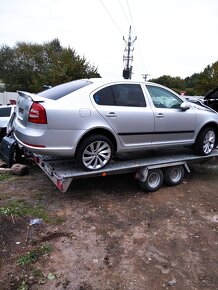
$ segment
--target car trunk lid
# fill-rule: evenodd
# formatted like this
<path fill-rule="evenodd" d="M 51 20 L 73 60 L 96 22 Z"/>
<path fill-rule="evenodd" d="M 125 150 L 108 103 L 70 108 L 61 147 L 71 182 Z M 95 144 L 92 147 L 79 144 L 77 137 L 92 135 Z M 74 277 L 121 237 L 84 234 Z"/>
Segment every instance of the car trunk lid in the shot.
<path fill-rule="evenodd" d="M 17 101 L 17 105 L 16 114 L 19 121 L 22 125 L 26 127 L 29 121 L 33 123 L 39 123 L 43 122 L 43 124 L 46 124 L 47 120 L 45 120 L 45 110 L 43 106 L 40 104 L 45 103 L 46 99 L 37 95 L 26 92 L 20 91 L 18 91 L 19 96 Z M 42 114 L 44 114 L 43 120 L 39 118 L 41 118 Z"/>

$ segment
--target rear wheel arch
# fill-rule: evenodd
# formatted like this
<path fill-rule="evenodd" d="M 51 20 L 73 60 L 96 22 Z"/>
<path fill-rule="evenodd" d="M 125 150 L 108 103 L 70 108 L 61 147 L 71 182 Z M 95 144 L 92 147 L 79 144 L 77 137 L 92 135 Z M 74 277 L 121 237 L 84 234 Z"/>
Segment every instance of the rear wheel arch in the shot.
<path fill-rule="evenodd" d="M 115 138 L 113 134 L 109 131 L 105 129 L 101 128 L 96 128 L 98 129 L 94 129 L 85 133 L 79 141 L 76 147 L 75 155 L 76 155 L 79 147 L 83 142 L 86 139 L 91 136 L 96 135 L 102 135 L 108 138 L 112 143 L 114 147 L 114 153 L 116 153 L 117 149 L 117 143 Z"/>

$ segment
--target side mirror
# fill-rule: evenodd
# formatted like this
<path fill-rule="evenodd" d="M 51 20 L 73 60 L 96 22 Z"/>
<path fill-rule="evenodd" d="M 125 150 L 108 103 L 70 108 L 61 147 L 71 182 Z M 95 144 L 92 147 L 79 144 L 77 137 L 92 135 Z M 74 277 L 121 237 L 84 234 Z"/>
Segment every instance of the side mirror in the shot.
<path fill-rule="evenodd" d="M 181 110 L 184 111 L 188 110 L 191 106 L 189 103 L 185 102 L 183 102 L 180 106 Z"/>

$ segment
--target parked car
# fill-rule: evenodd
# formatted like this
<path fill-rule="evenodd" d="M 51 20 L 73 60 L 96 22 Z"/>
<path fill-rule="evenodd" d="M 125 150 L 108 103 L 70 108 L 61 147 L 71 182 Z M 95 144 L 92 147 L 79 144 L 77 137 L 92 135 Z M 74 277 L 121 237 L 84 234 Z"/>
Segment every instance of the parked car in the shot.
<path fill-rule="evenodd" d="M 198 104 L 202 104 L 207 106 L 213 109 L 217 112 L 218 112 L 218 87 L 215 88 L 210 90 L 204 95 L 206 96 L 182 96 L 182 98 L 184 98 L 190 102 L 193 102 Z"/>
<path fill-rule="evenodd" d="M 214 109 L 214 110 L 218 112 L 218 87 L 215 88 L 209 91 L 205 94 L 204 100 L 204 104 L 205 104 L 210 107 Z"/>
<path fill-rule="evenodd" d="M 80 165 L 87 170 L 95 170 L 103 168 L 110 160 L 115 153 L 144 150 L 153 147 L 186 146 L 192 146 L 198 155 L 209 155 L 217 143 L 218 125 L 218 114 L 212 109 L 186 101 L 170 89 L 160 85 L 148 82 L 140 82 L 128 80 L 114 81 L 106 81 L 102 79 L 82 79 L 59 85 L 36 94 L 20 91 L 16 111 L 16 117 L 14 121 L 14 138 L 26 149 L 41 155 L 66 156 L 75 157 Z"/>
<path fill-rule="evenodd" d="M 1 140 L 5 135 L 7 130 L 7 128 L 8 124 L 12 114 L 13 114 L 15 106 L 13 105 L 9 105 L 5 106 L 0 106 L 0 142 Z"/>

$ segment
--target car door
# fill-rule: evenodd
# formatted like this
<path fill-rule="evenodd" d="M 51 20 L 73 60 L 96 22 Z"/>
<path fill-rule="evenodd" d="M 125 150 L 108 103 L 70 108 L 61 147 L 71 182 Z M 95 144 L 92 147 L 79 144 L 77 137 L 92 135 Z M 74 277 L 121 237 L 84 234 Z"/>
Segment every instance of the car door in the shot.
<path fill-rule="evenodd" d="M 152 142 L 153 145 L 184 143 L 188 143 L 192 141 L 194 137 L 194 133 L 196 129 L 197 123 L 197 117 L 195 111 L 192 107 L 186 110 L 182 110 L 180 106 L 184 102 L 178 96 L 169 90 L 155 85 L 145 85 L 152 100 L 154 113 L 155 127 L 155 133 Z"/>
<path fill-rule="evenodd" d="M 3 106 L 1 107 L 0 108 L 0 128 L 6 128 L 9 121 L 12 110 L 12 106 Z"/>
<path fill-rule="evenodd" d="M 93 104 L 96 109 L 106 121 L 115 132 L 119 138 L 121 142 L 124 147 L 135 146 L 150 146 L 153 135 L 154 127 L 154 117 L 153 112 L 150 107 L 146 103 L 145 97 L 140 84 L 124 84 L 116 84 L 104 87 L 93 94 Z"/>

